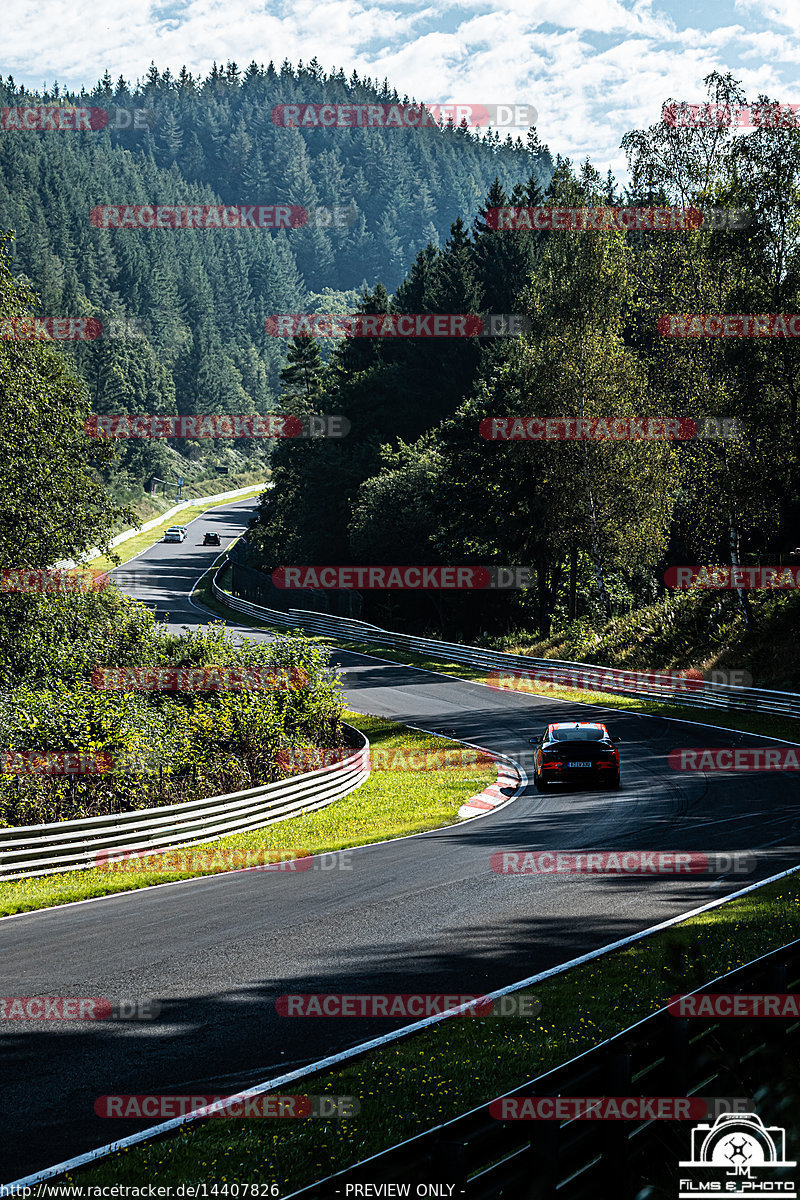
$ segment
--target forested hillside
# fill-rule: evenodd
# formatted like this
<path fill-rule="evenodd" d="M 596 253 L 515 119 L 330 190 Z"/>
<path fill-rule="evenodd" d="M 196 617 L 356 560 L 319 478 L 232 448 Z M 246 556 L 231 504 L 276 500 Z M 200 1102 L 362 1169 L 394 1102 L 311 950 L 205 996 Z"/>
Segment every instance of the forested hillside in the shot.
<path fill-rule="evenodd" d="M 798 545 L 798 344 L 796 338 L 664 337 L 658 320 L 668 313 L 798 313 L 800 134 L 794 129 L 759 128 L 741 136 L 723 125 L 691 128 L 661 124 L 625 137 L 634 183 L 621 198 L 587 161 L 578 169 L 560 160 L 543 199 L 551 206 L 676 204 L 744 209 L 752 217 L 748 227 L 640 232 L 611 227 L 593 232 L 503 231 L 488 226 L 488 208 L 542 202 L 534 179 L 523 202 L 496 184 L 472 227 L 456 221 L 444 250 L 422 250 L 392 299 L 376 288 L 364 308 L 369 312 L 518 312 L 531 321 L 525 336 L 482 339 L 347 340 L 314 374 L 317 405 L 347 415 L 354 429 L 344 443 L 281 444 L 273 460 L 276 486 L 255 533 L 256 560 L 265 571 L 286 564 L 509 564 L 535 567 L 536 587 L 510 593 L 364 592 L 364 617 L 379 623 L 465 635 L 535 629 L 542 635 L 579 617 L 599 625 L 665 594 L 664 569 L 676 563 L 777 561 Z M 739 431 L 733 438 L 680 441 L 489 441 L 480 435 L 481 422 L 492 417 L 736 417 Z M 720 602 L 750 628 L 753 611 L 744 591 L 724 593 Z M 712 99 L 725 104 L 740 96 L 732 79 L 709 77 Z"/>
<path fill-rule="evenodd" d="M 350 103 L 399 100 L 387 87 L 340 72 L 328 77 L 314 64 L 294 70 L 286 61 L 282 66 L 214 69 L 205 81 L 152 68 L 140 86 L 105 77 L 90 93 L 68 94 L 57 89 L 34 95 L 0 79 L 0 106 L 83 105 L 111 114 L 107 127 L 96 131 L 26 131 L 9 128 L 0 133 L 0 231 L 13 231 L 12 268 L 40 297 L 35 313 L 47 317 L 96 317 L 107 331 L 113 321 L 131 321 L 132 336 L 59 344 L 86 383 L 95 413 L 251 413 L 277 408 L 285 343 L 266 334 L 264 321 L 271 313 L 350 310 L 363 285 L 395 288 L 418 249 L 444 239 L 455 216 L 473 217 L 496 175 L 509 187 L 534 175 L 545 182 L 553 171 L 550 158 L 531 131 L 528 142 L 455 128 L 303 130 L 277 126 L 270 115 L 274 106 L 300 101 Z M 103 204 L 299 204 L 312 214 L 304 227 L 286 230 L 99 229 L 91 225 L 91 209 Z M 175 473 L 162 444 L 123 443 L 116 480 Z M 190 457 L 211 456 L 235 470 L 243 465 L 207 441 L 175 445 Z M 347 209 L 347 224 L 327 224 L 321 210 Z M 251 443 L 238 443 L 236 450 L 259 454 Z"/>

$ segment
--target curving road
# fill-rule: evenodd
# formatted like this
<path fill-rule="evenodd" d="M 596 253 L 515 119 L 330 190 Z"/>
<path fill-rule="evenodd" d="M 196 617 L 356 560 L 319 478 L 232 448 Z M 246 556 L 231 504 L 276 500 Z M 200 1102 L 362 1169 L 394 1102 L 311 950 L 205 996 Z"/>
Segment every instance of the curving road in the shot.
<path fill-rule="evenodd" d="M 665 919 L 797 862 L 798 779 L 794 777 L 677 775 L 667 764 L 667 753 L 676 746 L 759 744 L 758 738 L 491 689 L 346 651 L 334 652 L 352 707 L 448 734 L 521 759 L 528 753 L 528 737 L 551 719 L 605 718 L 623 740 L 623 790 L 617 793 L 577 791 L 539 796 L 531 789 L 503 810 L 473 822 L 389 843 L 358 848 L 349 855 L 350 868 L 296 874 L 231 873 L 6 919 L 0 922 L 0 996 L 53 995 L 158 998 L 164 1003 L 161 1019 L 151 1023 L 8 1022 L 2 1029 L 2 1177 L 8 1181 L 142 1128 L 136 1121 L 99 1119 L 92 1110 L 95 1097 L 108 1093 L 206 1093 L 234 1090 L 389 1029 L 392 1022 L 356 1018 L 303 1020 L 278 1017 L 273 1000 L 284 992 L 480 992 L 496 988 Z M 498 850 L 593 848 L 609 849 L 758 851 L 757 868 L 747 878 L 509 876 L 492 873 L 489 857 Z M 141 598 L 177 629 L 205 622 L 187 593 L 219 551 L 199 545 L 207 528 L 219 530 L 224 544 L 245 526 L 254 504 L 249 499 L 195 519 L 182 545 L 157 544 L 125 568 L 124 590 Z M 270 634 L 229 623 L 235 631 L 259 638 Z"/>

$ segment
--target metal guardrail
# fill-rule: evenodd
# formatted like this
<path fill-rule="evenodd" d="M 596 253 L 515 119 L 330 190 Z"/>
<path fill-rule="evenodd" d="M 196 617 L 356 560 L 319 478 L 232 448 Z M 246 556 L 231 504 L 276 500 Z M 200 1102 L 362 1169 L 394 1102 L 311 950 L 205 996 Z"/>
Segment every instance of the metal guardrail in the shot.
<path fill-rule="evenodd" d="M 488 1103 L 292 1194 L 286 1200 L 340 1200 L 346 1194 L 360 1194 L 352 1185 L 409 1184 L 409 1195 L 417 1194 L 414 1185 L 443 1179 L 468 1200 L 590 1200 L 606 1195 L 631 1200 L 648 1183 L 656 1196 L 677 1194 L 678 1162 L 689 1157 L 691 1121 L 504 1121 L 491 1115 Z M 786 1111 L 796 1111 L 797 1079 L 795 1069 L 800 1020 L 678 1018 L 663 1009 L 573 1059 L 526 1082 L 502 1096 L 655 1097 L 750 1098 L 770 1084 L 773 1112 L 776 1086 L 796 1100 Z M 796 941 L 696 989 L 696 993 L 792 993 L 800 987 L 800 941 Z M 669 1171 L 676 1173 L 672 1190 L 664 1176 Z"/>
<path fill-rule="evenodd" d="M 0 828 L 0 880 L 12 880 L 52 874 L 93 866 L 104 851 L 156 852 L 178 846 L 193 846 L 236 833 L 246 832 L 325 806 L 349 794 L 367 780 L 370 773 L 369 742 L 360 731 L 345 725 L 357 748 L 341 762 L 293 778 L 234 793 L 124 813 L 33 826 Z"/>
<path fill-rule="evenodd" d="M 348 640 L 363 641 L 397 650 L 414 652 L 435 659 L 509 673 L 509 690 L 525 691 L 525 675 L 545 671 L 549 682 L 580 690 L 575 676 L 595 676 L 596 682 L 586 684 L 583 689 L 688 706 L 777 715 L 800 719 L 800 694 L 724 684 L 677 679 L 673 676 L 622 670 L 569 661 L 511 654 L 454 643 L 390 632 L 365 622 L 294 609 L 282 612 L 249 603 L 223 590 L 216 581 L 224 564 L 213 576 L 212 589 L 217 599 L 235 611 L 284 628 L 301 628 L 309 632 Z"/>
<path fill-rule="evenodd" d="M 796 866 L 674 917 L 504 987 L 484 994 L 486 1001 L 514 994 L 571 971 L 590 962 L 595 962 L 616 951 L 622 950 L 693 918 L 726 905 L 773 883 L 796 876 L 800 866 Z M 373 1050 L 403 1041 L 412 1035 L 453 1018 L 468 1005 L 462 1005 L 447 1011 L 422 1018 L 406 1026 L 261 1081 L 228 1099 L 243 1099 L 284 1091 L 290 1084 L 295 1092 L 299 1079 L 309 1080 L 324 1070 L 362 1060 Z M 30 1186 L 63 1176 L 67 1172 L 107 1158 L 116 1153 L 206 1119 L 208 1110 L 201 1107 L 43 1169 L 13 1182 L 15 1186 Z M 737 969 L 742 971 L 762 962 L 767 964 L 797 943 L 791 943 Z M 712 990 L 717 983 L 727 980 L 728 976 L 722 976 L 694 990 L 698 992 Z M 284 1200 L 293 1200 L 294 1196 L 309 1195 L 307 1186 Z M 329 1180 L 320 1180 L 310 1187 L 317 1188 Z M 417 1136 L 436 1133 L 441 1126 Z M 342 1200 L 341 1191 L 335 1191 L 335 1200 Z M 460 1120 L 475 1114 L 470 1112 L 455 1120 Z M 602 1049 L 603 1043 L 585 1053 Z"/>

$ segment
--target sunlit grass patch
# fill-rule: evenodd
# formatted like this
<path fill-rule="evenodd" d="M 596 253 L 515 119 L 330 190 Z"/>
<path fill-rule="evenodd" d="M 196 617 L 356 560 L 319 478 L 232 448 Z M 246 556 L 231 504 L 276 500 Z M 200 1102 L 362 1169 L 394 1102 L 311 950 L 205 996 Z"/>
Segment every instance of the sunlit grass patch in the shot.
<path fill-rule="evenodd" d="M 219 865 L 201 863 L 201 868 L 188 871 L 166 870 L 111 871 L 100 867 L 25 880 L 0 882 L 0 914 L 6 915 L 223 871 L 226 854 L 265 851 L 317 854 L 419 832 L 453 823 L 463 802 L 496 780 L 496 770 L 479 765 L 475 769 L 401 770 L 378 770 L 357 790 L 327 807 L 247 833 L 220 838 L 195 850 L 219 852 Z M 342 719 L 361 730 L 375 749 L 449 750 L 453 743 L 377 717 L 345 712 Z"/>

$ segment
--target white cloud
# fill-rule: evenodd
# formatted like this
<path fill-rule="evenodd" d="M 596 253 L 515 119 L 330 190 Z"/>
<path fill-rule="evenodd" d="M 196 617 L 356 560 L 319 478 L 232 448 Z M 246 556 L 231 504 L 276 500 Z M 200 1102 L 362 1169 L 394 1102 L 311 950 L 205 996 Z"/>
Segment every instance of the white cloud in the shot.
<path fill-rule="evenodd" d="M 488 13 L 485 0 L 444 0 L 434 7 L 424 0 L 262 0 L 261 7 L 232 6 L 225 0 L 190 0 L 182 6 L 151 3 L 125 9 L 124 20 L 103 20 L 108 9 L 83 0 L 64 7 L 60 0 L 40 0 L 34 9 L 26 0 L 6 0 L 3 71 L 34 87 L 57 80 L 68 87 L 92 86 L 107 68 L 113 78 L 142 79 L 152 61 L 175 72 L 183 65 L 204 76 L 213 64 L 233 59 L 243 68 L 250 62 L 310 61 L 315 55 L 327 71 L 337 67 L 390 82 L 400 92 L 431 102 L 527 103 L 539 110 L 538 132 L 551 148 L 578 162 L 588 155 L 599 170 L 625 171 L 619 143 L 625 131 L 657 122 L 665 98 L 703 99 L 703 77 L 713 70 L 731 71 L 752 97 L 762 90 L 779 99 L 796 100 L 800 92 L 793 67 L 800 59 L 800 40 L 795 34 L 797 0 L 736 0 L 735 8 L 747 23 L 702 27 L 699 11 L 688 25 L 679 0 L 494 0 Z"/>

